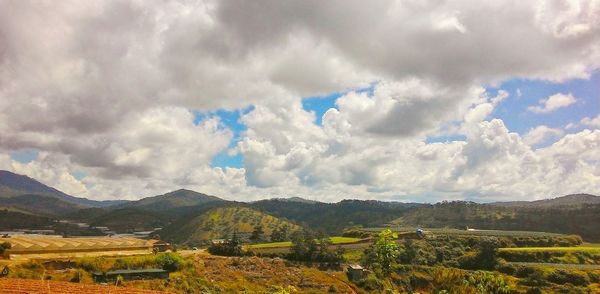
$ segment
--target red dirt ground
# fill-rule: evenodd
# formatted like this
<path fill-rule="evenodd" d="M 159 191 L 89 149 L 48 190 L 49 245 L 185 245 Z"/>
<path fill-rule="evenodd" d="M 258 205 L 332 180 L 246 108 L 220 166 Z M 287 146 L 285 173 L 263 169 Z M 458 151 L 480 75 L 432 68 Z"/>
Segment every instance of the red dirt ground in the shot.
<path fill-rule="evenodd" d="M 107 294 L 153 294 L 166 293 L 164 292 L 135 289 L 129 288 L 110 286 L 83 284 L 72 283 L 68 282 L 48 281 L 24 279 L 0 278 L 0 293 L 13 294 L 60 294 L 64 293 L 71 294 L 90 294 L 94 293 Z"/>

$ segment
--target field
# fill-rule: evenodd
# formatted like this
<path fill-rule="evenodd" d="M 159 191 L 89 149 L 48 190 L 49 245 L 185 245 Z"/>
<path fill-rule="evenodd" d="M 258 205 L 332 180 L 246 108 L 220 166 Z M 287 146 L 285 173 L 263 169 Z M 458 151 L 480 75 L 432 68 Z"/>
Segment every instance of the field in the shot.
<path fill-rule="evenodd" d="M 436 235 L 464 235 L 485 236 L 508 237 L 536 237 L 565 236 L 564 234 L 530 231 L 521 231 L 499 230 L 479 230 L 477 229 L 465 230 L 450 228 L 423 228 L 426 234 L 428 233 Z M 417 227 L 373 227 L 371 228 L 364 228 L 360 230 L 371 232 L 379 232 L 384 229 L 390 229 L 400 234 L 414 233 L 417 229 Z"/>
<path fill-rule="evenodd" d="M 250 245 L 246 246 L 246 249 L 252 249 L 275 248 L 282 248 L 291 247 L 293 242 L 288 241 L 286 242 L 279 242 L 265 243 Z M 332 242 L 332 245 L 350 244 L 354 243 L 358 243 L 364 240 L 364 239 L 348 237 L 334 236 L 336 237 L 330 237 L 330 241 Z"/>

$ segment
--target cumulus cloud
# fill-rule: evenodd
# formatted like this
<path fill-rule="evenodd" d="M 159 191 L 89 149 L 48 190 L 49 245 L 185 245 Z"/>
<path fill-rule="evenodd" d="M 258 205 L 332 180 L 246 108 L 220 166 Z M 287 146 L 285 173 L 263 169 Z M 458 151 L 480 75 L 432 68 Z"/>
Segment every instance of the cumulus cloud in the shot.
<path fill-rule="evenodd" d="M 546 142 L 548 140 L 554 138 L 561 137 L 564 135 L 564 131 L 560 129 L 556 128 L 551 128 L 545 125 L 541 125 L 533 128 L 528 131 L 523 137 L 523 141 L 527 144 L 532 146 L 535 145 Z"/>
<path fill-rule="evenodd" d="M 528 110 L 535 113 L 549 113 L 554 111 L 560 108 L 563 108 L 573 104 L 577 101 L 575 97 L 570 93 L 566 94 L 561 93 L 557 93 L 539 101 L 539 106 L 532 106 L 528 107 Z"/>
<path fill-rule="evenodd" d="M 482 85 L 495 84 L 510 78 L 538 79 L 556 82 L 587 77 L 600 66 L 600 8 L 597 1 L 534 1 L 495 2 L 383 1 L 371 4 L 361 1 L 210 1 L 64 1 L 7 1 L 0 3 L 0 150 L 5 153 L 25 148 L 39 149 L 41 156 L 26 168 L 3 156 L 2 167 L 35 175 L 72 193 L 101 198 L 147 196 L 182 186 L 247 200 L 258 195 L 319 194 L 335 199 L 346 197 L 391 197 L 437 191 L 452 198 L 469 189 L 478 189 L 461 165 L 477 166 L 487 158 L 479 153 L 503 142 L 519 150 L 511 161 L 516 165 L 539 155 L 497 123 L 488 122 L 494 108 L 508 96 L 505 92 L 491 98 L 482 92 Z M 244 108 L 251 105 L 255 108 L 240 120 L 248 127 L 235 150 L 244 155 L 244 168 L 211 168 L 211 157 L 228 149 L 233 133 L 215 116 L 195 124 L 193 112 Z M 315 115 L 302 109 L 301 97 L 346 92 L 323 117 L 323 126 L 314 125 Z M 458 125 L 454 131 L 466 134 L 468 141 L 426 145 L 425 136 L 449 125 Z M 552 96 L 531 110 L 535 112 L 549 112 L 573 103 L 573 95 Z M 504 194 L 491 183 L 479 191 Z M 67 176 L 79 170 L 87 175 L 82 181 Z M 59 176 L 44 175 L 41 170 L 54 168 Z M 502 137 L 501 142 L 483 135 L 491 133 Z M 353 89 L 371 87 L 374 95 Z M 590 175 L 598 170 L 581 168 Z M 454 179 L 466 184 L 450 184 Z"/>
<path fill-rule="evenodd" d="M 593 118 L 587 117 L 584 118 L 579 122 L 583 125 L 588 126 L 594 128 L 600 128 L 600 115 L 597 116 Z"/>

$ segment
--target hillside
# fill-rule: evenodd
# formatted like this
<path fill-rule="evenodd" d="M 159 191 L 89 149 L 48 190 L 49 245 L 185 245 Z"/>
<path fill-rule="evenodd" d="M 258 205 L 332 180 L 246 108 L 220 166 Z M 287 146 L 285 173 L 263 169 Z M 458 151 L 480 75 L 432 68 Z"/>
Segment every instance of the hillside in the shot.
<path fill-rule="evenodd" d="M 22 229 L 26 228 L 31 229 L 46 229 L 51 227 L 54 223 L 53 219 L 49 218 L 12 210 L 5 208 L 0 208 L 0 231 L 8 231 L 16 229 Z"/>
<path fill-rule="evenodd" d="M 278 217 L 283 217 L 308 226 L 315 229 L 323 229 L 332 234 L 341 233 L 344 228 L 352 226 L 378 226 L 389 222 L 396 218 L 406 211 L 412 208 L 421 206 L 423 204 L 394 202 L 351 200 L 344 200 L 337 203 L 305 202 L 299 202 L 277 199 L 271 199 L 251 203 L 252 207 Z"/>
<path fill-rule="evenodd" d="M 274 229 L 287 225 L 291 232 L 300 228 L 300 227 L 288 221 L 269 215 L 248 207 L 240 206 L 233 206 L 229 205 L 208 210 L 190 218 L 184 217 L 177 222 L 162 230 L 160 234 L 163 239 L 170 240 L 177 243 L 183 243 L 191 245 L 207 244 L 212 239 L 229 238 L 234 231 L 242 235 L 251 233 L 256 225 L 262 225 L 266 237 L 269 236 Z"/>
<path fill-rule="evenodd" d="M 416 226 L 434 228 L 446 227 L 461 229 L 467 227 L 482 229 L 521 230 L 542 231 L 555 233 L 578 234 L 587 241 L 596 242 L 600 239 L 600 205 L 588 204 L 570 207 L 561 206 L 551 207 L 520 206 L 510 207 L 459 201 L 438 203 L 433 205 L 427 205 L 411 210 L 392 222 L 404 226 Z"/>
<path fill-rule="evenodd" d="M 43 184 L 36 180 L 27 176 L 17 174 L 4 170 L 0 170 L 0 198 L 7 198 L 27 194 L 39 195 L 56 198 L 66 202 L 82 206 L 93 207 L 106 207 L 117 204 L 123 203 L 125 201 L 98 201 L 72 196 L 62 192 L 56 189 Z"/>
<path fill-rule="evenodd" d="M 158 213 L 135 208 L 123 208 L 97 215 L 91 219 L 87 219 L 91 226 L 105 226 L 119 233 L 122 233 L 134 230 L 151 230 L 158 227 L 162 227 L 169 224 L 169 220 L 165 215 Z"/>
<path fill-rule="evenodd" d="M 62 216 L 66 214 L 75 212 L 86 207 L 86 206 L 76 204 L 64 201 L 57 198 L 46 196 L 31 194 L 25 194 L 6 198 L 0 198 L 0 206 L 17 208 L 23 210 L 36 214 L 51 216 Z"/>

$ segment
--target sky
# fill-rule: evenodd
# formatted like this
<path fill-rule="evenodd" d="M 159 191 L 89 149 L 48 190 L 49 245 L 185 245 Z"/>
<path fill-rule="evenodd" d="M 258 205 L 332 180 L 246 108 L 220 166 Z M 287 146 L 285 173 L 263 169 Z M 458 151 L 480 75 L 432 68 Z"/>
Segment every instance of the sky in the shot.
<path fill-rule="evenodd" d="M 186 188 L 232 200 L 247 201 L 275 197 L 299 197 L 330 202 L 353 198 L 392 201 L 434 202 L 444 200 L 496 201 L 541 199 L 576 193 L 600 194 L 600 0 L 480 1 L 398 0 L 366 1 L 131 1 L 0 1 L 0 168 L 29 176 L 72 195 L 97 199 L 137 199 Z"/>

